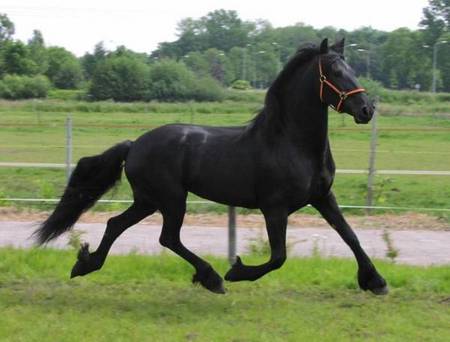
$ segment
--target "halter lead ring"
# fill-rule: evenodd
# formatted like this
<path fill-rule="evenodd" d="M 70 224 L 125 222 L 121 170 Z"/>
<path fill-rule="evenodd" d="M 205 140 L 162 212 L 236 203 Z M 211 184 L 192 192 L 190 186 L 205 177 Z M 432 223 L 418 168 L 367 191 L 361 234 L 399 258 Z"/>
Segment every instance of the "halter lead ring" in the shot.
<path fill-rule="evenodd" d="M 336 86 L 331 83 L 323 73 L 321 60 L 319 57 L 319 69 L 320 79 L 319 77 L 320 85 L 320 100 L 324 103 L 325 103 L 323 99 L 323 92 L 324 84 L 328 85 L 339 97 L 339 101 L 337 105 L 337 106 L 330 105 L 334 108 L 340 113 L 344 102 L 349 96 L 366 91 L 364 88 L 356 88 L 347 92 L 339 90 Z"/>

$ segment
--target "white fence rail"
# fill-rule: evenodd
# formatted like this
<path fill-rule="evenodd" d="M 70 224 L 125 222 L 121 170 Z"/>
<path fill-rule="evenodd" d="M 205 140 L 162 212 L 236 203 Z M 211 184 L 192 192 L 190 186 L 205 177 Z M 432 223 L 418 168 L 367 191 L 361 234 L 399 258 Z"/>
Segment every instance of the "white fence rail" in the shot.
<path fill-rule="evenodd" d="M 450 208 L 435 208 L 413 207 L 380 206 L 353 205 L 340 205 L 339 207 L 342 209 L 358 209 L 385 210 L 412 211 L 423 211 L 446 212 L 450 212 Z M 0 202 L 4 201 L 7 202 L 31 202 L 40 203 L 55 203 L 59 201 L 59 199 L 53 198 L 0 198 Z M 133 200 L 104 200 L 102 199 L 96 202 L 99 203 L 133 203 Z M 190 204 L 219 204 L 211 201 L 204 200 L 189 200 L 185 203 Z"/>
<path fill-rule="evenodd" d="M 450 176 L 450 171 L 442 170 L 443 171 L 427 170 L 375 170 L 375 173 L 381 175 L 420 175 L 443 176 Z M 0 167 L 27 168 L 49 168 L 64 169 L 68 166 L 63 163 L 45 163 L 23 162 L 0 162 Z M 335 173 L 344 174 L 368 174 L 368 170 L 362 169 L 337 169 Z M 71 164 L 72 169 L 77 164 Z"/>

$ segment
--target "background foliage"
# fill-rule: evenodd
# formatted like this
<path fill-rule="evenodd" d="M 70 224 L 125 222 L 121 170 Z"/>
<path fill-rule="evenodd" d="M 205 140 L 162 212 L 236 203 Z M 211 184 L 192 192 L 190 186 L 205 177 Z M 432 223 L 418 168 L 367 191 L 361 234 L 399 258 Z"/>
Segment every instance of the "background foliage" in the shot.
<path fill-rule="evenodd" d="M 50 81 L 53 87 L 61 89 L 87 89 L 91 99 L 96 100 L 112 99 L 116 101 L 159 100 L 163 101 L 186 100 L 219 100 L 223 98 L 220 87 L 231 87 L 237 81 L 246 81 L 253 88 L 267 88 L 284 64 L 302 43 L 317 42 L 324 38 L 335 39 L 345 36 L 347 42 L 346 57 L 358 75 L 375 80 L 384 87 L 396 89 L 430 90 L 433 72 L 433 50 L 437 57 L 437 90 L 445 92 L 450 92 L 450 41 L 449 24 L 450 0 L 429 0 L 428 6 L 423 9 L 423 17 L 418 30 L 399 28 L 391 32 L 380 31 L 367 26 L 351 31 L 327 27 L 317 29 L 301 23 L 291 26 L 275 28 L 265 20 L 243 21 L 235 11 L 215 10 L 198 19 L 185 18 L 176 26 L 178 38 L 172 42 L 162 42 L 152 53 L 137 53 L 121 46 L 114 51 L 108 51 L 100 41 L 91 52 L 79 58 L 62 47 L 46 47 L 42 33 L 36 30 L 27 43 L 14 39 L 15 26 L 5 14 L 0 14 L 0 79 L 12 75 L 31 77 L 44 74 Z M 11 98 L 14 92 L 2 92 Z"/>

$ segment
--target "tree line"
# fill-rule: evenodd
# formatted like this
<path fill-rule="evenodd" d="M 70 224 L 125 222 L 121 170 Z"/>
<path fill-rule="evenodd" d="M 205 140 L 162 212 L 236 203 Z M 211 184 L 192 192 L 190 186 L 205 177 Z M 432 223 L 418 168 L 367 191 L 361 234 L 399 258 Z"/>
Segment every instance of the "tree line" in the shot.
<path fill-rule="evenodd" d="M 95 100 L 113 99 L 118 101 L 153 100 L 217 100 L 223 98 L 222 87 L 249 88 L 264 88 L 269 86 L 281 68 L 295 52 L 298 46 L 307 42 L 317 42 L 326 37 L 330 39 L 347 38 L 346 58 L 358 75 L 377 81 L 385 87 L 395 89 L 415 89 L 427 91 L 432 87 L 434 65 L 436 69 L 435 86 L 438 91 L 450 92 L 450 0 L 430 0 L 428 6 L 423 9 L 423 17 L 418 30 L 400 28 L 391 32 L 386 32 L 367 27 L 349 31 L 328 27 L 317 29 L 300 23 L 292 26 L 274 28 L 267 20 L 243 21 L 235 11 L 216 10 L 198 19 L 186 18 L 177 25 L 177 41 L 160 43 L 157 49 L 148 54 L 135 52 L 121 46 L 110 52 L 99 42 L 92 51 L 79 58 L 62 47 L 47 47 L 41 32 L 35 30 L 31 38 L 25 43 L 14 39 L 14 25 L 5 14 L 0 14 L 0 97 L 11 98 L 26 98 L 44 96 L 50 87 L 65 89 L 85 89 L 88 98 Z"/>

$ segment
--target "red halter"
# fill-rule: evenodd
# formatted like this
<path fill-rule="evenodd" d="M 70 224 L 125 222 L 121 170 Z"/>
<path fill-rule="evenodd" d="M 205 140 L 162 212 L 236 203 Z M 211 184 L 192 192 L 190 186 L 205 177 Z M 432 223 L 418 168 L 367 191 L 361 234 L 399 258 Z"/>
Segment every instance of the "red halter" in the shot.
<path fill-rule="evenodd" d="M 323 74 L 322 67 L 321 59 L 319 57 L 319 62 L 320 84 L 320 98 L 323 103 L 323 93 L 324 83 L 330 87 L 339 97 L 339 101 L 337 105 L 337 106 L 330 105 L 334 108 L 339 112 L 341 112 L 341 108 L 344 102 L 349 96 L 366 91 L 364 88 L 356 88 L 347 92 L 339 90 L 338 88 L 329 81 L 327 79 L 325 75 Z"/>

